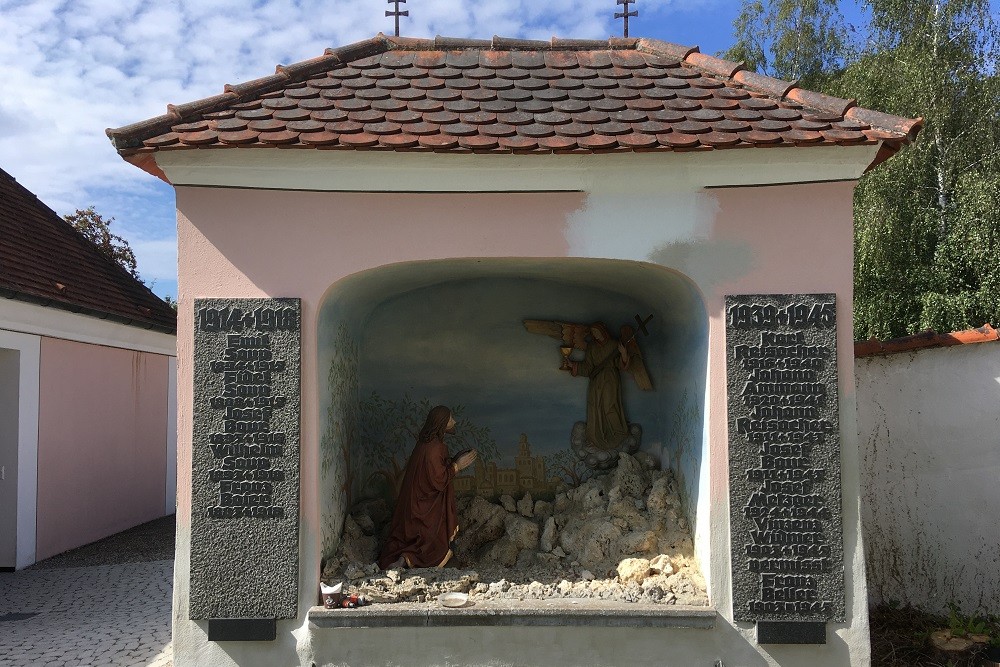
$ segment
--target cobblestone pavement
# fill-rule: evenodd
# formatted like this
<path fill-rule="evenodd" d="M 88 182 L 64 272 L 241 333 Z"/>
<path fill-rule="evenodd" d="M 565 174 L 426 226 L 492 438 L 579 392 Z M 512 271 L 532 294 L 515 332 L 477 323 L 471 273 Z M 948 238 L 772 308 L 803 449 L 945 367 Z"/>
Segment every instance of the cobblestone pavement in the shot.
<path fill-rule="evenodd" d="M 123 539 L 136 540 L 134 530 L 115 537 L 54 558 L 21 571 L 0 573 L 0 667 L 71 667 L 124 666 L 171 667 L 170 630 L 173 560 L 125 562 L 134 552 Z M 58 565 L 66 563 L 101 563 L 69 567 Z M 147 540 L 146 555 L 150 554 Z"/>

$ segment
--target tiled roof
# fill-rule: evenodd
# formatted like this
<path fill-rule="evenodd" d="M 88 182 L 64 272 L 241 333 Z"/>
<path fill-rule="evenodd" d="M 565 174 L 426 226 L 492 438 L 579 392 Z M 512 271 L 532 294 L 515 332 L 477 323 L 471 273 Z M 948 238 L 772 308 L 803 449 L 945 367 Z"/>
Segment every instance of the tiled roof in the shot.
<path fill-rule="evenodd" d="M 914 335 L 898 338 L 883 342 L 875 338 L 865 341 L 855 341 L 855 357 L 859 358 L 883 355 L 887 355 L 933 347 L 941 347 L 999 341 L 1000 337 L 997 330 L 986 323 L 983 327 L 955 332 L 939 334 L 932 330 L 925 331 Z"/>
<path fill-rule="evenodd" d="M 0 169 L 0 297 L 22 300 L 115 321 L 137 327 L 176 334 L 176 312 L 115 262 L 101 253 L 95 246 L 6 172 Z"/>
<path fill-rule="evenodd" d="M 122 156 L 156 173 L 147 154 L 162 150 L 271 147 L 467 152 L 568 153 L 618 151 L 686 151 L 754 147 L 882 144 L 877 163 L 914 138 L 923 120 L 903 118 L 857 107 L 855 102 L 805 90 L 787 82 L 743 70 L 742 65 L 700 53 L 696 49 L 649 39 L 612 38 L 606 41 L 553 39 L 549 42 L 498 38 L 490 40 L 396 38 L 379 35 L 372 39 L 328 51 L 321 57 L 278 68 L 274 75 L 237 85 L 226 85 L 223 94 L 182 105 L 168 105 L 168 114 L 106 132 Z"/>

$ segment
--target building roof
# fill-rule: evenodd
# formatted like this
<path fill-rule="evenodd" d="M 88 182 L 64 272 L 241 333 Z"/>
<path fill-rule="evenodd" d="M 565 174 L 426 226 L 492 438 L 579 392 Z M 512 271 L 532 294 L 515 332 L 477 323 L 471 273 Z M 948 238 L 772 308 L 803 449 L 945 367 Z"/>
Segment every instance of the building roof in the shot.
<path fill-rule="evenodd" d="M 864 341 L 855 341 L 855 357 L 860 358 L 878 356 L 883 356 L 905 352 L 911 352 L 927 348 L 944 347 L 989 342 L 994 342 L 1000 340 L 1000 333 L 988 323 L 978 328 L 946 333 L 938 333 L 932 330 L 928 330 L 909 336 L 883 341 L 874 338 Z"/>
<path fill-rule="evenodd" d="M 859 108 L 854 101 L 831 97 L 743 69 L 742 65 L 700 53 L 697 49 L 650 39 L 612 38 L 606 41 L 554 39 L 549 42 L 495 37 L 491 40 L 398 38 L 382 36 L 326 51 L 321 57 L 277 68 L 274 75 L 236 85 L 226 85 L 221 95 L 167 108 L 167 114 L 107 132 L 121 156 L 163 178 L 149 154 L 167 150 L 263 147 L 452 152 L 583 153 L 615 151 L 680 151 L 785 146 L 882 145 L 875 163 L 883 161 L 915 137 L 923 122 Z"/>
<path fill-rule="evenodd" d="M 98 248 L 6 172 L 0 169 L 0 297 L 22 300 L 110 320 L 137 327 L 176 334 L 176 312 L 122 267 L 100 252 Z"/>

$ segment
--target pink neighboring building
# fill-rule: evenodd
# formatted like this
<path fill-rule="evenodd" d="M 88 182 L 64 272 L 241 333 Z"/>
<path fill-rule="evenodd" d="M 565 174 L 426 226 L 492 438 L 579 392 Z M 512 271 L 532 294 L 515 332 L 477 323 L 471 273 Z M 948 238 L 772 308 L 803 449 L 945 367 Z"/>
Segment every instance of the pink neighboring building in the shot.
<path fill-rule="evenodd" d="M 175 511 L 175 430 L 176 316 L 171 308 L 83 237 L 7 173 L 0 170 L 0 568 L 19 568 Z"/>
<path fill-rule="evenodd" d="M 529 41 L 394 38 L 381 36 L 279 68 L 273 76 L 233 86 L 213 98 L 170 107 L 168 114 L 108 132 L 123 158 L 176 186 L 178 211 L 179 295 L 178 541 L 174 605 L 174 656 L 177 665 L 468 664 L 868 665 L 867 601 L 859 507 L 859 471 L 852 354 L 852 192 L 858 177 L 912 141 L 921 123 L 855 107 L 853 101 L 826 97 L 674 44 L 642 39 Z M 690 362 L 673 380 L 700 418 L 673 449 L 662 442 L 661 458 L 678 475 L 714 617 L 711 629 L 626 627 L 599 617 L 580 625 L 324 628 L 313 614 L 322 556 L 338 541 L 344 518 L 344 471 L 336 452 L 351 449 L 330 426 L 356 409 L 357 380 L 328 374 L 332 362 L 364 343 L 367 318 L 410 290 L 481 279 L 559 284 L 643 299 L 658 308 L 683 303 L 679 316 L 699 334 L 669 352 Z M 836 294 L 846 620 L 828 623 L 826 645 L 759 645 L 752 625 L 734 620 L 731 572 L 726 363 L 726 294 Z M 210 642 L 208 621 L 189 617 L 192 448 L 192 408 L 194 298 L 270 297 L 301 298 L 302 388 L 298 614 L 277 622 L 276 642 Z M 675 412 L 683 395 L 665 392 L 661 413 Z M 487 304 L 454 303 L 474 317 Z"/>

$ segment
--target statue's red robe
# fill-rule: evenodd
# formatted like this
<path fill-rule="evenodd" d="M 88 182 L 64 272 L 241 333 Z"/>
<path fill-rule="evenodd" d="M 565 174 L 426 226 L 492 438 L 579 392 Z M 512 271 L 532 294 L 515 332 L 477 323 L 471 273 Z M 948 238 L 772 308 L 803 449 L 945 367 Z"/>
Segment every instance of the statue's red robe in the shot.
<path fill-rule="evenodd" d="M 427 442 L 418 442 L 408 461 L 392 519 L 389 535 L 379 559 L 379 566 L 386 569 L 402 556 L 410 567 L 441 567 L 452 557 L 450 542 L 458 531 L 457 515 L 452 481 L 457 473 L 442 439 L 435 438 Z"/>

